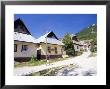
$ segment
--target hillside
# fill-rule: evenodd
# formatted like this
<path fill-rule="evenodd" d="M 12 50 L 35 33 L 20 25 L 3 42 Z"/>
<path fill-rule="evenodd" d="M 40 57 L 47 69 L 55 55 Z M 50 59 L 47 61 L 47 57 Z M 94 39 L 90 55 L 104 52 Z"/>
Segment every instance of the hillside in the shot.
<path fill-rule="evenodd" d="M 79 32 L 76 34 L 78 38 L 78 39 L 82 40 L 86 40 L 95 39 L 97 38 L 97 25 L 95 24 L 94 24 L 90 25 L 90 26 L 83 29 Z"/>

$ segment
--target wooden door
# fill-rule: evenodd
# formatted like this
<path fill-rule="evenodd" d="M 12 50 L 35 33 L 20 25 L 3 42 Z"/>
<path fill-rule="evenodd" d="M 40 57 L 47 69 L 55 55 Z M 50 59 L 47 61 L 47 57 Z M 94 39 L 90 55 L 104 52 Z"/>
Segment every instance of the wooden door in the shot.
<path fill-rule="evenodd" d="M 40 60 L 41 58 L 41 50 L 37 50 L 37 59 Z"/>

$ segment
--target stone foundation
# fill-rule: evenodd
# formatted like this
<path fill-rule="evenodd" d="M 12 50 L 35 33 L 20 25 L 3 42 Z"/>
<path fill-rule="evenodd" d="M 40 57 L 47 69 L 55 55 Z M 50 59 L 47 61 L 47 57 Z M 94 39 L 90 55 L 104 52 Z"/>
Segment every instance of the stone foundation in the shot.
<path fill-rule="evenodd" d="M 16 57 L 15 56 L 14 61 L 19 62 L 27 62 L 31 60 L 31 57 Z M 48 59 L 49 59 L 62 58 L 62 55 L 49 55 Z M 41 55 L 41 60 L 44 59 L 46 59 L 46 55 Z M 36 59 L 37 59 L 37 58 L 36 57 Z"/>

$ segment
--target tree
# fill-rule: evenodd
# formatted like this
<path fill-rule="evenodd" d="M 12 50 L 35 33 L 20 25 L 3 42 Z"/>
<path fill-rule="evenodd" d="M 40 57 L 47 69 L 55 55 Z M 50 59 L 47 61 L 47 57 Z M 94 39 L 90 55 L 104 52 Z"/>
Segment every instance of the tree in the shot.
<path fill-rule="evenodd" d="M 64 44 L 64 50 L 66 51 L 67 55 L 69 55 L 74 56 L 75 54 L 74 46 L 73 42 L 71 38 L 71 35 L 68 33 L 67 32 L 64 36 L 64 39 L 63 37 L 62 41 Z"/>
<path fill-rule="evenodd" d="M 91 47 L 90 51 L 93 52 L 97 52 L 97 39 L 93 39 L 93 41 L 91 43 Z"/>

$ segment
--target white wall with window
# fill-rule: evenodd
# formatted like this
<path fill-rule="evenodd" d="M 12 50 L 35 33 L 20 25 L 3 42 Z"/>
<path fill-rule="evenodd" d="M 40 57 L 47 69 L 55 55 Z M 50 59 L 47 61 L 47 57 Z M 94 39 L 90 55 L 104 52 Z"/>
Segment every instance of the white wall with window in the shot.
<path fill-rule="evenodd" d="M 15 42 L 14 45 L 14 57 L 32 57 L 33 54 L 36 58 L 37 54 L 37 44 L 30 43 L 22 42 Z"/>
<path fill-rule="evenodd" d="M 76 51 L 80 51 L 80 46 L 78 45 L 74 45 L 75 52 Z"/>

